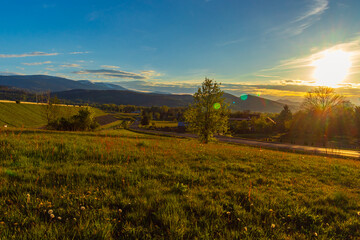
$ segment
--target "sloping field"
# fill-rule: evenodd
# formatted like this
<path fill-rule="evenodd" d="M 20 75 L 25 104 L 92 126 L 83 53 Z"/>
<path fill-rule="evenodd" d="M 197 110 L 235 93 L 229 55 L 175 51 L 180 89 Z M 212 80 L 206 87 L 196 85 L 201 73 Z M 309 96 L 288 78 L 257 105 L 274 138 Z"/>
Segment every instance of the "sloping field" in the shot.
<path fill-rule="evenodd" d="M 0 131 L 0 235 L 5 239 L 360 239 L 360 162 L 355 160 L 297 154 L 219 143 L 201 144 L 192 139 L 180 139 L 139 134 L 123 130 L 95 132 L 91 133 L 38 131 L 12 131 L 8 129 Z"/>
<path fill-rule="evenodd" d="M 10 127 L 31 127 L 35 128 L 43 126 L 47 124 L 44 111 L 45 111 L 46 105 L 36 104 L 32 104 L 22 103 L 18 104 L 10 102 L 0 102 L 0 126 L 7 125 Z M 59 106 L 59 117 L 68 117 L 74 115 L 79 111 L 79 107 L 69 106 Z M 95 108 L 95 115 L 99 116 L 105 114 L 100 110 Z"/>

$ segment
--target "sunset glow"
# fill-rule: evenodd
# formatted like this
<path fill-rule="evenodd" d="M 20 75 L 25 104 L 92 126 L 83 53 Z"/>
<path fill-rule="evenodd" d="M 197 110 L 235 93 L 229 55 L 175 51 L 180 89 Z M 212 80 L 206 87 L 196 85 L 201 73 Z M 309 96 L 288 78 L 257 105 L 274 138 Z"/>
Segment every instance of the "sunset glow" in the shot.
<path fill-rule="evenodd" d="M 312 64 L 315 68 L 313 76 L 316 80 L 316 85 L 334 87 L 341 83 L 345 80 L 349 73 L 349 71 L 352 65 L 351 58 L 351 53 L 340 50 L 334 51 L 325 51 L 320 59 L 314 61 Z"/>

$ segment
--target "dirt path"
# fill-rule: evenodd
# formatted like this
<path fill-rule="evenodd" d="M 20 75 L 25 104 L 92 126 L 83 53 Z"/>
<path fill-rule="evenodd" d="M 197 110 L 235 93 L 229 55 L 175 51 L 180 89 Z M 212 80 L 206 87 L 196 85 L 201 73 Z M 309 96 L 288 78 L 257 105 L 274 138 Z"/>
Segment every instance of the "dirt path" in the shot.
<path fill-rule="evenodd" d="M 297 145 L 280 143 L 264 142 L 237 138 L 221 136 L 216 136 L 217 139 L 222 142 L 234 143 L 239 144 L 253 146 L 268 148 L 279 150 L 282 150 L 298 152 L 303 152 L 315 154 L 323 154 L 336 156 L 356 158 L 360 158 L 360 151 L 326 148 Z M 138 123 L 135 122 L 129 129 L 133 130 L 137 132 L 148 133 L 152 134 L 169 136 L 191 138 L 196 138 L 197 136 L 193 134 L 184 133 L 168 132 L 163 132 L 152 130 L 148 130 L 137 127 Z"/>

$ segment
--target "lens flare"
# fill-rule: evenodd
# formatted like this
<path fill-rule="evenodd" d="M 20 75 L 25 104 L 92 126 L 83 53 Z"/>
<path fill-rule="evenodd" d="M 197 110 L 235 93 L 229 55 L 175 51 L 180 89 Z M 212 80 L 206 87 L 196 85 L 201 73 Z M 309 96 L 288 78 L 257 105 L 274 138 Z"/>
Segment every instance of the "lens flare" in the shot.
<path fill-rule="evenodd" d="M 240 99 L 244 101 L 247 100 L 248 96 L 248 94 L 242 94 L 240 97 Z"/>
<path fill-rule="evenodd" d="M 221 106 L 220 103 L 215 103 L 213 106 L 213 108 L 217 110 L 220 109 Z"/>

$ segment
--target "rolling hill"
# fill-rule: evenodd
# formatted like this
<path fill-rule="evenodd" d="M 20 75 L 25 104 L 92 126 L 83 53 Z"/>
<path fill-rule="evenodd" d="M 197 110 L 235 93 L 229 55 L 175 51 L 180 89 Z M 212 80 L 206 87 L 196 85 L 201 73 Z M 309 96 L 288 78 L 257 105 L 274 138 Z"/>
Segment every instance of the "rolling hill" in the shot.
<path fill-rule="evenodd" d="M 17 104 L 13 102 L 8 102 L 0 101 L 0 126 L 6 125 L 9 127 L 23 127 L 38 128 L 43 126 L 47 124 L 45 116 L 45 105 L 32 103 L 23 103 Z M 69 117 L 76 114 L 80 108 L 72 106 L 60 106 L 59 113 L 59 117 Z M 99 109 L 94 108 L 95 116 L 100 116 L 106 114 Z"/>

